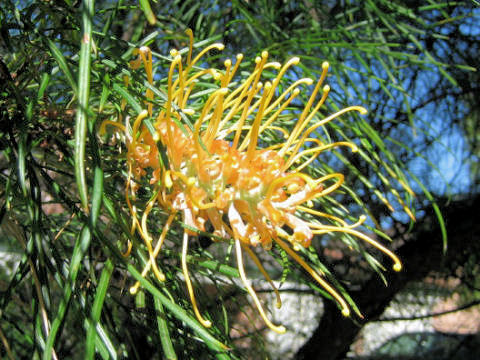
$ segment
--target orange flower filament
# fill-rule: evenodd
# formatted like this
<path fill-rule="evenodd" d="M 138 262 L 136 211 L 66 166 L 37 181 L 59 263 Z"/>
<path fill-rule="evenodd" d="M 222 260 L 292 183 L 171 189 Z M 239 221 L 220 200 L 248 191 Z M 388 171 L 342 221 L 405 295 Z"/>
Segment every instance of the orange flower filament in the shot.
<path fill-rule="evenodd" d="M 356 111 L 365 114 L 366 110 L 359 106 L 348 107 L 320 121 L 312 121 L 316 113 L 326 100 L 330 87 L 323 84 L 329 65 L 325 61 L 321 76 L 291 131 L 274 124 L 300 92 L 300 86 L 311 86 L 314 80 L 308 78 L 299 79 L 281 93 L 279 85 L 289 68 L 300 62 L 296 56 L 283 65 L 268 61 L 268 54 L 265 50 L 255 61 L 255 69 L 241 82 L 232 81 L 244 56 L 238 54 L 234 65 L 230 59 L 224 62 L 225 70 L 200 69 L 196 66 L 204 54 L 211 49 L 223 50 L 223 44 L 212 44 L 193 57 L 193 33 L 187 30 L 190 40 L 190 47 L 185 60 L 177 50 L 171 50 L 172 61 L 168 75 L 167 98 L 162 110 L 154 114 L 152 102 L 138 115 L 133 124 L 115 125 L 125 133 L 128 148 L 127 157 L 129 173 L 126 191 L 126 200 L 132 216 L 132 232 L 138 231 L 144 241 L 149 253 L 149 260 L 141 275 L 145 276 L 151 269 L 158 280 L 164 281 L 165 277 L 156 261 L 169 228 L 178 215 L 185 225 L 181 262 L 185 280 L 195 315 L 204 326 L 211 326 L 210 321 L 203 318 L 197 306 L 187 266 L 188 238 L 198 234 L 193 229 L 204 231 L 213 228 L 213 235 L 234 242 L 237 262 L 240 278 L 268 327 L 281 334 L 285 328 L 270 321 L 246 276 L 243 263 L 243 253 L 247 253 L 272 286 L 277 296 L 277 307 L 281 305 L 278 291 L 252 249 L 260 246 L 268 250 L 274 242 L 296 261 L 337 301 L 345 316 L 350 315 L 350 307 L 342 295 L 326 281 L 322 273 L 308 264 L 298 252 L 301 247 L 308 248 L 314 235 L 340 232 L 355 236 L 374 246 L 392 259 L 396 272 L 401 269 L 401 262 L 392 252 L 374 240 L 355 229 L 364 222 L 365 216 L 351 226 L 338 217 L 313 209 L 317 199 L 331 194 L 343 184 L 344 176 L 336 172 L 315 179 L 301 171 L 324 151 L 337 146 L 346 146 L 357 152 L 356 144 L 347 142 L 323 143 L 313 134 L 315 130 L 347 112 Z M 159 238 L 154 242 L 147 228 L 148 216 L 155 206 L 170 214 Z M 144 65 L 149 83 L 153 85 L 152 53 L 148 47 L 142 47 L 136 51 L 138 59 L 130 63 L 134 70 Z M 197 109 L 194 96 L 197 81 L 210 79 L 218 86 Z M 143 209 L 137 209 L 134 203 L 141 178 L 148 177 L 153 195 Z M 284 142 L 261 148 L 261 137 L 266 132 L 278 132 L 285 138 Z M 273 80 L 263 82 L 265 69 L 278 72 Z M 185 125 L 184 116 L 195 120 L 191 128 Z M 154 93 L 148 88 L 146 98 L 152 101 Z M 307 221 L 303 214 L 314 215 L 316 220 Z M 140 286 L 137 282 L 130 290 L 134 294 Z M 144 121 L 151 118 L 151 127 Z"/>

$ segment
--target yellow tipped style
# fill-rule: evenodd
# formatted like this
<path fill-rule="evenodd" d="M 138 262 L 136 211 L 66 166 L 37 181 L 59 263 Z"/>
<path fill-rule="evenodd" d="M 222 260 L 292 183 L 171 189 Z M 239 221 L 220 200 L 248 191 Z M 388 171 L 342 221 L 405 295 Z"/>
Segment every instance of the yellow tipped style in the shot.
<path fill-rule="evenodd" d="M 234 81 L 244 55 L 238 54 L 235 60 L 225 60 L 223 70 L 195 66 L 210 49 L 223 50 L 223 44 L 211 44 L 195 55 L 193 49 L 193 32 L 189 29 L 186 33 L 190 41 L 185 59 L 177 49 L 170 51 L 171 61 L 167 80 L 166 101 L 159 109 L 154 108 L 153 93 L 150 89 L 146 90 L 146 108 L 132 122 L 127 118 L 125 125 L 108 120 L 103 123 L 100 131 L 104 133 L 106 125 L 111 125 L 125 134 L 128 176 L 125 191 L 126 202 L 132 218 L 131 233 L 137 232 L 143 240 L 149 255 L 141 276 L 146 276 L 151 270 L 158 281 L 165 281 L 165 275 L 157 263 L 167 234 L 175 219 L 179 219 L 186 225 L 182 240 L 181 266 L 194 314 L 203 326 L 211 327 L 211 321 L 203 317 L 197 303 L 187 264 L 188 245 L 196 231 L 210 230 L 215 236 L 234 243 L 240 278 L 267 326 L 278 333 L 285 333 L 285 328 L 270 321 L 254 289 L 249 283 L 244 269 L 243 252 L 248 254 L 275 292 L 277 300 L 277 307 L 281 306 L 280 293 L 255 253 L 254 248 L 270 249 L 275 243 L 303 268 L 338 304 L 343 314 L 349 316 L 351 308 L 341 291 L 328 281 L 323 273 L 301 255 L 300 249 L 309 247 L 315 235 L 341 233 L 358 238 L 391 258 L 396 271 L 401 270 L 401 263 L 394 253 L 378 242 L 356 229 L 367 219 L 363 215 L 355 224 L 349 224 L 326 209 L 322 211 L 319 199 L 337 191 L 345 181 L 341 173 L 332 173 L 316 178 L 302 171 L 324 152 L 339 146 L 345 146 L 354 152 L 358 150 L 357 145 L 346 141 L 323 143 L 314 134 L 315 130 L 349 112 L 367 113 L 362 106 L 350 106 L 320 120 L 316 117 L 318 110 L 324 105 L 331 88 L 324 84 L 329 66 L 327 62 L 322 63 L 322 73 L 293 127 L 286 129 L 279 119 L 297 96 L 315 82 L 309 78 L 298 79 L 289 86 L 282 85 L 289 69 L 301 62 L 297 56 L 283 64 L 269 61 L 269 53 L 265 51 L 255 59 L 255 67 L 249 75 Z M 151 50 L 145 46 L 133 51 L 137 58 L 129 63 L 132 69 L 144 68 L 148 82 L 153 85 L 153 62 Z M 169 215 L 157 240 L 153 239 L 148 230 L 148 219 L 154 208 L 159 208 Z M 219 87 L 207 95 L 200 108 L 192 99 L 198 80 L 209 81 Z M 150 186 L 152 196 L 141 209 L 136 194 L 145 183 Z M 283 140 L 262 149 L 262 137 L 268 133 L 282 134 Z M 193 128 L 179 126 L 182 113 L 192 118 Z M 278 72 L 273 79 L 268 79 L 265 69 Z M 147 118 L 151 118 L 154 132 L 144 124 Z M 137 282 L 129 291 L 136 294 L 141 284 Z"/>

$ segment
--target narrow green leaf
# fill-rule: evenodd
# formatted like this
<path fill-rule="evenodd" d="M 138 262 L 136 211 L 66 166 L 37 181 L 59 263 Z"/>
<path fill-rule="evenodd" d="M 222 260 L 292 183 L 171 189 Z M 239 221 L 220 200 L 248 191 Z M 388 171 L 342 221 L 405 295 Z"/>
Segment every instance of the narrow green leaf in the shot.
<path fill-rule="evenodd" d="M 76 94 L 78 93 L 77 84 L 75 81 L 71 71 L 62 53 L 55 44 L 52 40 L 47 38 L 47 43 L 53 56 L 64 74 L 74 93 Z"/>
<path fill-rule="evenodd" d="M 140 4 L 141 7 L 150 25 L 155 25 L 156 21 L 156 18 L 151 8 L 150 4 L 148 0 L 139 0 Z"/>
<path fill-rule="evenodd" d="M 135 305 L 137 309 L 142 309 L 146 307 L 145 299 L 145 295 L 144 291 L 140 289 L 135 296 Z"/>
<path fill-rule="evenodd" d="M 113 89 L 117 92 L 123 97 L 134 110 L 137 114 L 140 114 L 143 110 L 141 105 L 136 101 L 134 97 L 130 95 L 126 89 L 118 84 L 113 84 Z"/>
<path fill-rule="evenodd" d="M 443 248 L 443 253 L 445 254 L 447 250 L 448 244 L 448 237 L 445 222 L 440 209 L 433 196 L 428 190 L 422 182 L 411 172 L 407 170 L 410 175 L 414 180 L 420 187 L 424 193 L 428 200 L 432 202 L 432 207 L 437 217 L 439 224 L 442 236 Z"/>
<path fill-rule="evenodd" d="M 58 307 L 57 313 L 53 321 L 49 336 L 48 336 L 43 355 L 43 360 L 51 360 L 53 349 L 58 332 L 62 325 L 66 314 L 73 290 L 74 289 L 79 269 L 85 253 L 89 246 L 91 239 L 91 234 L 88 227 L 84 226 L 76 240 L 71 260 L 68 277 L 68 282 L 65 284 L 63 296 Z"/>
<path fill-rule="evenodd" d="M 43 97 L 46 89 L 48 85 L 50 79 L 50 75 L 46 72 L 44 73 L 43 73 L 41 81 L 37 95 L 37 101 L 41 100 Z"/>
<path fill-rule="evenodd" d="M 103 347 L 105 347 L 109 355 L 112 360 L 116 360 L 117 358 L 117 350 L 112 343 L 110 339 L 103 328 L 100 323 L 97 323 L 96 330 L 97 333 L 96 344 L 97 347 L 101 352 Z"/>
<path fill-rule="evenodd" d="M 398 28 L 402 30 L 405 34 L 426 57 L 431 63 L 435 63 L 436 61 L 434 58 L 427 49 L 425 49 L 420 40 L 417 39 L 409 29 L 407 29 L 399 24 L 398 23 Z M 438 66 L 437 68 L 440 73 L 454 86 L 458 86 L 458 84 L 456 80 L 445 70 L 443 66 Z"/>
<path fill-rule="evenodd" d="M 113 272 L 114 267 L 111 259 L 108 259 L 104 266 L 96 291 L 95 297 L 92 309 L 91 314 L 90 320 L 88 324 L 86 346 L 86 350 L 85 359 L 93 359 L 95 352 L 95 342 L 97 338 L 96 326 L 99 321 L 104 301 L 109 284 L 110 279 Z"/>
<path fill-rule="evenodd" d="M 75 129 L 75 150 L 74 154 L 75 174 L 79 195 L 84 211 L 88 213 L 88 193 L 85 170 L 85 148 L 87 129 L 87 120 L 89 105 L 90 77 L 92 37 L 91 39 L 92 27 L 92 23 L 94 12 L 94 0 L 85 0 L 83 4 L 82 16 L 83 20 L 83 33 L 80 54 L 80 58 L 78 82 L 79 86 L 78 101 Z"/>
<path fill-rule="evenodd" d="M 91 217 L 92 226 L 95 227 L 100 211 L 102 203 L 103 189 L 103 170 L 100 166 L 96 166 L 94 172 L 94 183 L 92 196 Z"/>
<path fill-rule="evenodd" d="M 106 102 L 110 93 L 109 84 L 110 86 L 110 78 L 108 74 L 108 73 L 104 76 L 104 80 L 105 82 L 102 87 L 102 91 L 99 104 L 98 113 L 102 113 Z"/>
<path fill-rule="evenodd" d="M 166 318 L 166 315 L 163 308 L 161 301 L 156 297 L 154 297 L 154 304 L 156 312 L 156 316 L 160 339 L 164 353 L 164 358 L 171 360 L 176 360 L 177 358 L 168 329 Z"/>
<path fill-rule="evenodd" d="M 224 355 L 228 347 L 213 337 L 201 324 L 178 305 L 171 301 L 137 271 L 132 264 L 128 264 L 127 269 L 132 276 L 148 291 L 156 298 L 177 318 L 182 321 L 196 333 L 206 344 L 212 350 L 219 352 L 218 356 L 221 358 L 229 358 L 219 355 Z"/>

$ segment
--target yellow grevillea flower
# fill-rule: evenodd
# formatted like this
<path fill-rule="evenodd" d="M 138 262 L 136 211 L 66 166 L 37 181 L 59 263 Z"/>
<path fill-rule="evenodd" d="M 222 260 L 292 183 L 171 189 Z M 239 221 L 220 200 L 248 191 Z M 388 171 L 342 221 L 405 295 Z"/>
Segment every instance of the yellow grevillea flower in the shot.
<path fill-rule="evenodd" d="M 243 254 L 248 254 L 272 286 L 277 296 L 277 306 L 281 305 L 278 290 L 251 248 L 260 247 L 268 250 L 274 242 L 305 269 L 338 303 L 346 317 L 350 314 L 350 307 L 342 295 L 326 281 L 322 273 L 311 266 L 297 253 L 300 247 L 308 248 L 314 235 L 340 232 L 355 236 L 380 250 L 393 260 L 396 272 L 402 268 L 399 259 L 387 248 L 355 229 L 366 219 L 362 216 L 358 222 L 350 225 L 338 217 L 313 209 L 316 199 L 331 194 L 342 185 L 345 176 L 335 172 L 315 179 L 301 171 L 322 152 L 335 146 L 346 146 L 357 152 L 356 144 L 347 142 L 323 143 L 313 134 L 315 130 L 347 112 L 356 111 L 365 114 L 366 110 L 359 106 L 348 107 L 319 121 L 312 121 L 319 108 L 324 104 L 330 89 L 328 85 L 322 86 L 329 66 L 326 62 L 322 64 L 323 71 L 297 121 L 290 131 L 274 124 L 277 119 L 300 93 L 299 85 L 313 85 L 311 78 L 301 78 L 281 92 L 279 85 L 289 68 L 299 63 L 297 56 L 283 64 L 268 61 L 268 54 L 265 50 L 255 61 L 255 69 L 240 82 L 232 81 L 244 56 L 238 54 L 234 65 L 230 59 L 224 62 L 225 70 L 203 69 L 196 66 L 205 53 L 212 49 L 223 50 L 223 44 L 212 44 L 193 57 L 193 33 L 187 30 L 190 40 L 190 46 L 185 60 L 177 50 L 170 50 L 172 60 L 168 74 L 167 99 L 162 109 L 154 112 L 152 102 L 130 123 L 123 124 L 108 122 L 124 131 L 127 144 L 128 179 L 126 189 L 126 200 L 132 216 L 132 231 L 138 231 L 144 241 L 149 253 L 149 260 L 143 272 L 144 277 L 151 269 L 158 280 L 163 281 L 165 277 L 157 263 L 157 258 L 169 228 L 177 215 L 185 225 L 181 261 L 184 277 L 195 315 L 204 326 L 209 327 L 211 322 L 203 318 L 197 306 L 187 266 L 187 255 L 190 236 L 198 235 L 193 229 L 204 231 L 209 227 L 217 238 L 233 239 L 240 278 L 268 327 L 281 334 L 286 328 L 272 323 L 268 318 L 244 271 Z M 155 206 L 170 214 L 159 237 L 155 242 L 147 228 L 148 216 Z M 200 110 L 190 108 L 197 81 L 210 79 L 218 88 L 210 93 Z M 153 84 L 152 54 L 148 46 L 136 50 L 137 59 L 130 64 L 133 69 L 144 66 L 149 84 Z M 144 209 L 138 209 L 134 204 L 141 178 L 148 178 L 153 194 Z M 283 142 L 262 148 L 259 143 L 262 133 L 268 131 L 280 132 L 285 138 Z M 262 82 L 265 69 L 278 72 L 273 80 Z M 192 128 L 183 125 L 185 115 L 194 120 Z M 149 88 L 146 93 L 147 100 L 152 100 L 154 94 Z M 313 215 L 316 219 L 312 221 L 305 220 L 304 214 Z M 138 283 L 130 289 L 134 294 L 139 288 Z M 150 127 L 145 122 L 146 118 L 153 119 Z"/>

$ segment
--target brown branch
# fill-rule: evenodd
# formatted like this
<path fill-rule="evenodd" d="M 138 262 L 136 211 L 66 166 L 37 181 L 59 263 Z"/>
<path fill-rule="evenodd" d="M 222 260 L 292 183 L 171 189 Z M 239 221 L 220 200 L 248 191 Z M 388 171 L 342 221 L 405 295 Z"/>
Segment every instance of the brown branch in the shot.
<path fill-rule="evenodd" d="M 400 321 L 404 321 L 419 320 L 437 317 L 465 310 L 480 304 L 480 299 L 469 302 L 469 303 L 458 307 L 454 309 L 423 315 L 416 316 L 410 317 L 388 317 L 375 320 L 374 322 L 381 322 Z"/>

